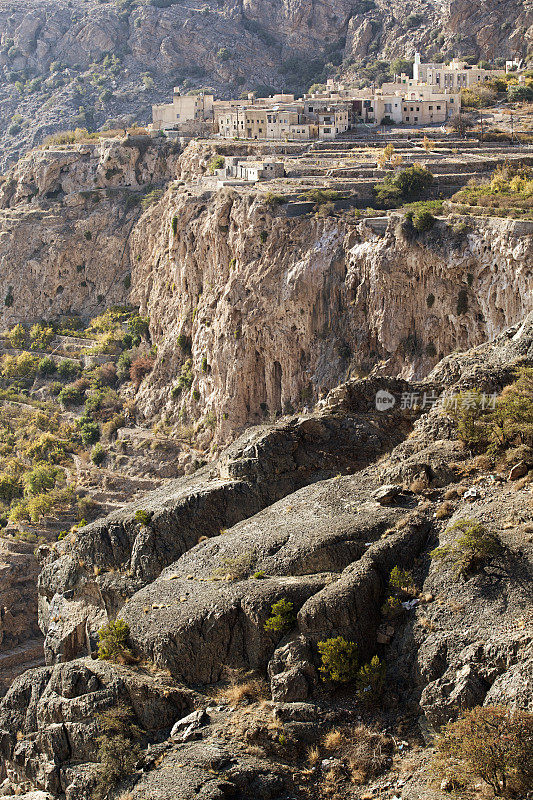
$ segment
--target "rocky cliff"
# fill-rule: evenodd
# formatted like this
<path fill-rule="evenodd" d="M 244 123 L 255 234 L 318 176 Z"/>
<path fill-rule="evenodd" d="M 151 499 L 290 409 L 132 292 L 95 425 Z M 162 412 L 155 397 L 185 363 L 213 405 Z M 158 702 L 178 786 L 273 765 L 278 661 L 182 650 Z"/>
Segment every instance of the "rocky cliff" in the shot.
<path fill-rule="evenodd" d="M 207 174 L 214 147 L 193 142 L 181 153 L 178 145 L 147 137 L 134 137 L 32 153 L 9 173 L 0 190 L 0 297 L 13 299 L 0 310 L 5 325 L 28 319 L 28 307 L 34 320 L 75 312 L 86 317 L 114 303 L 134 301 L 149 315 L 152 340 L 157 347 L 156 365 L 137 395 L 137 405 L 147 420 L 164 417 L 170 424 L 195 427 L 198 444 L 205 450 L 231 440 L 245 427 L 313 404 L 347 377 L 372 372 L 420 379 L 445 354 L 490 340 L 508 324 L 521 319 L 532 303 L 533 224 L 525 221 L 451 217 L 440 220 L 431 231 L 418 235 L 404 229 L 400 215 L 390 215 L 385 231 L 348 213 L 317 218 L 304 203 L 272 206 L 266 192 L 253 188 L 214 188 Z M 21 279 L 13 280 L 20 263 L 26 265 Z"/>
<path fill-rule="evenodd" d="M 98 128 L 107 122 L 110 127 L 151 121 L 151 103 L 167 101 L 174 85 L 185 83 L 188 88 L 211 87 L 223 95 L 238 95 L 242 91 L 289 88 L 300 91 L 316 81 L 346 69 L 353 61 L 412 57 L 416 48 L 428 55 L 465 55 L 488 58 L 528 55 L 531 48 L 532 9 L 529 2 L 488 0 L 454 0 L 444 3 L 431 0 L 415 5 L 409 0 L 376 0 L 311 2 L 307 0 L 269 2 L 234 0 L 177 3 L 166 0 L 114 2 L 78 2 L 34 0 L 28 5 L 2 0 L 0 7 L 0 99 L 2 106 L 0 164 L 12 161 L 52 132 L 79 127 Z"/>

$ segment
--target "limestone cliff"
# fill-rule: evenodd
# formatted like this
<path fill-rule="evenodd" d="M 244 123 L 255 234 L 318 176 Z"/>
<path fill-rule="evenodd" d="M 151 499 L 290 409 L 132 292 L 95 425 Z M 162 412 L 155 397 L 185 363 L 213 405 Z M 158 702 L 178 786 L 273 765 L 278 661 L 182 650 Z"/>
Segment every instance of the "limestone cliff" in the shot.
<path fill-rule="evenodd" d="M 446 353 L 491 339 L 509 323 L 519 320 L 531 305 L 533 244 L 533 224 L 503 220 L 442 220 L 431 232 L 417 238 L 405 238 L 399 216 L 392 215 L 384 235 L 376 233 L 365 223 L 311 216 L 289 217 L 282 211 L 273 212 L 260 194 L 223 190 L 190 196 L 185 188 L 176 187 L 142 217 L 132 234 L 133 294 L 152 319 L 152 335 L 159 348 L 154 373 L 141 389 L 140 402 L 148 417 L 161 410 L 171 419 L 184 412 L 193 422 L 214 414 L 219 439 L 227 439 L 245 424 L 313 403 L 347 376 L 377 369 L 383 373 L 420 378 Z M 185 363 L 190 360 L 189 382 L 178 397 L 171 394 Z M 186 340 L 186 352 L 177 344 Z"/>

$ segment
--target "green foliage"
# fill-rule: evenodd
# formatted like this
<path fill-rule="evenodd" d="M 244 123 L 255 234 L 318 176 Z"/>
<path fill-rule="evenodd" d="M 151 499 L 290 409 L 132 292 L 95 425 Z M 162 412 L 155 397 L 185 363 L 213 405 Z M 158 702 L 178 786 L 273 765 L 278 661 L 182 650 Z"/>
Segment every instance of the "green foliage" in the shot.
<path fill-rule="evenodd" d="M 22 497 L 22 485 L 19 477 L 20 476 L 4 472 L 0 474 L 0 502 L 8 506 L 16 499 Z"/>
<path fill-rule="evenodd" d="M 294 612 L 294 604 L 284 598 L 271 605 L 271 615 L 267 620 L 264 627 L 266 631 L 281 636 L 287 632 L 294 624 L 296 619 Z"/>
<path fill-rule="evenodd" d="M 408 594 L 414 590 L 414 583 L 412 573 L 411 571 L 403 569 L 397 566 L 395 566 L 391 571 L 389 579 L 389 586 L 394 589 Z"/>
<path fill-rule="evenodd" d="M 473 789 L 481 778 L 491 787 L 497 797 L 524 796 L 533 783 L 533 713 L 513 709 L 503 706 L 495 705 L 475 708 L 462 712 L 458 719 L 447 724 L 436 741 L 436 754 L 432 766 L 433 771 L 451 782 L 455 789 Z"/>
<path fill-rule="evenodd" d="M 137 314 L 129 318 L 127 325 L 128 330 L 132 337 L 137 337 L 147 339 L 149 338 L 149 322 L 147 317 L 143 317 Z"/>
<path fill-rule="evenodd" d="M 12 328 L 8 333 L 8 338 L 12 347 L 17 349 L 21 349 L 24 345 L 26 340 L 26 332 L 24 327 L 19 323 Z"/>
<path fill-rule="evenodd" d="M 225 163 L 225 158 L 220 155 L 214 155 L 209 164 L 209 170 L 212 175 L 215 171 L 224 167 Z"/>
<path fill-rule="evenodd" d="M 387 175 L 383 182 L 374 186 L 374 193 L 378 202 L 387 207 L 398 205 L 401 200 L 414 200 L 423 196 L 429 189 L 433 182 L 433 176 L 431 172 L 420 165 L 416 164 L 393 174 Z"/>
<path fill-rule="evenodd" d="M 44 376 L 48 376 L 52 374 L 56 371 L 56 364 L 53 358 L 46 356 L 40 360 L 38 364 L 38 368 L 39 374 Z"/>
<path fill-rule="evenodd" d="M 379 700 L 383 692 L 386 674 L 386 667 L 380 660 L 378 656 L 374 656 L 369 663 L 362 666 L 358 671 L 356 677 L 356 693 L 358 698 L 366 703 L 374 703 Z"/>
<path fill-rule="evenodd" d="M 190 389 L 194 379 L 194 375 L 192 371 L 192 362 L 189 358 L 181 367 L 181 373 L 176 384 L 173 388 L 171 392 L 172 397 L 175 399 L 180 396 L 181 393 Z"/>
<path fill-rule="evenodd" d="M 358 670 L 358 650 L 357 645 L 353 642 L 345 640 L 341 635 L 337 637 L 318 642 L 318 650 L 321 657 L 321 665 L 319 670 L 324 680 L 330 680 L 339 683 L 348 683 L 356 678 Z"/>
<path fill-rule="evenodd" d="M 84 446 L 89 446 L 87 445 L 93 444 L 99 440 L 100 436 L 100 430 L 99 426 L 97 422 L 90 421 L 86 421 L 81 424 L 79 429 L 82 442 Z"/>
<path fill-rule="evenodd" d="M 272 208 L 274 208 L 279 205 L 283 204 L 287 202 L 287 198 L 281 194 L 277 194 L 271 191 L 267 191 L 262 197 L 263 201 Z"/>
<path fill-rule="evenodd" d="M 177 338 L 177 343 L 181 350 L 186 354 L 190 354 L 192 345 L 190 337 L 185 334 L 179 334 Z"/>
<path fill-rule="evenodd" d="M 58 399 L 62 406 L 67 407 L 73 405 L 80 405 L 83 401 L 85 394 L 85 389 L 76 382 L 66 386 L 59 392 Z"/>
<path fill-rule="evenodd" d="M 102 445 L 98 443 L 93 448 L 91 452 L 91 460 L 96 466 L 100 466 L 106 458 L 106 452 Z"/>
<path fill-rule="evenodd" d="M 508 90 L 507 89 L 508 98 L 511 102 L 524 101 L 533 101 L 533 85 L 528 85 L 510 84 Z"/>
<path fill-rule="evenodd" d="M 465 576 L 478 570 L 503 552 L 503 547 L 497 535 L 489 531 L 482 523 L 469 519 L 461 519 L 447 529 L 447 533 L 459 532 L 460 534 L 453 543 L 434 549 L 431 554 L 431 558 L 442 561 L 451 561 L 457 574 Z"/>
<path fill-rule="evenodd" d="M 58 364 L 57 369 L 58 374 L 63 378 L 70 378 L 74 377 L 78 375 L 80 371 L 80 367 L 78 363 L 72 360 L 64 359 Z"/>
<path fill-rule="evenodd" d="M 393 619 L 401 614 L 403 611 L 400 598 L 393 595 L 389 595 L 386 599 L 384 603 L 381 608 L 382 615 L 388 619 Z"/>
<path fill-rule="evenodd" d="M 37 349 L 44 350 L 49 346 L 55 335 L 54 329 L 50 326 L 39 324 L 34 324 L 30 330 L 30 334 L 31 349 Z"/>
<path fill-rule="evenodd" d="M 173 235 L 175 236 L 177 235 L 178 227 L 178 220 L 177 216 L 173 216 L 171 223 L 171 227 Z"/>
<path fill-rule="evenodd" d="M 38 368 L 38 359 L 28 352 L 24 352 L 17 356 L 13 356 L 5 355 L 2 361 L 2 377 L 11 380 L 29 381 L 34 379 Z"/>
<path fill-rule="evenodd" d="M 111 621 L 100 630 L 98 634 L 98 658 L 101 660 L 106 660 L 118 663 L 130 663 L 133 659 L 132 653 L 128 646 L 129 626 L 124 620 L 117 618 L 115 621 Z"/>
<path fill-rule="evenodd" d="M 318 212 L 322 205 L 334 202 L 341 198 L 342 194 L 336 190 L 328 189 L 313 188 L 313 189 L 308 190 L 298 196 L 298 199 L 315 203 L 314 210 Z"/>
<path fill-rule="evenodd" d="M 45 463 L 35 465 L 30 471 L 24 473 L 22 480 L 24 488 L 24 493 L 26 497 L 30 497 L 54 488 L 58 479 L 65 477 L 63 470 L 55 466 Z"/>
<path fill-rule="evenodd" d="M 412 223 L 414 228 L 417 232 L 422 233 L 430 230 L 434 226 L 436 219 L 430 211 L 421 211 L 414 214 L 412 219 Z"/>
<path fill-rule="evenodd" d="M 460 393 L 454 396 L 448 412 L 455 420 L 459 438 L 472 448 L 480 452 L 487 452 L 493 456 L 515 446 L 522 445 L 533 446 L 533 368 L 520 368 L 517 373 L 516 380 L 505 388 L 492 407 L 483 394 L 477 390 Z"/>
<path fill-rule="evenodd" d="M 153 516 L 153 512 L 142 509 L 137 509 L 134 516 L 135 521 L 145 526 L 149 525 Z"/>

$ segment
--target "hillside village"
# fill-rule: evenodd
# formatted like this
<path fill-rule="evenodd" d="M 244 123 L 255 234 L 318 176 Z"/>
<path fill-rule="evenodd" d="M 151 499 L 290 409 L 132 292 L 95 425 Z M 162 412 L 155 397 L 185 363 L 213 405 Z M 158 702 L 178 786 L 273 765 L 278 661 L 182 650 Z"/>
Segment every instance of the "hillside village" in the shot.
<path fill-rule="evenodd" d="M 297 100 L 293 94 L 281 93 L 265 98 L 256 98 L 252 92 L 244 98 L 221 100 L 208 93 L 182 94 L 179 88 L 175 88 L 172 103 L 153 106 L 152 131 L 176 131 L 183 135 L 216 136 L 225 139 L 300 141 L 333 140 L 359 125 L 370 127 L 401 125 L 418 127 L 443 125 L 461 112 L 461 91 L 489 84 L 511 72 L 515 73 L 519 84 L 525 84 L 525 77 L 519 74 L 520 62 L 507 60 L 505 70 L 474 67 L 456 58 L 446 65 L 438 63 L 423 63 L 418 52 L 414 59 L 412 79 L 404 72 L 378 87 L 374 85 L 361 89 L 330 79 L 324 89 L 307 93 Z"/>

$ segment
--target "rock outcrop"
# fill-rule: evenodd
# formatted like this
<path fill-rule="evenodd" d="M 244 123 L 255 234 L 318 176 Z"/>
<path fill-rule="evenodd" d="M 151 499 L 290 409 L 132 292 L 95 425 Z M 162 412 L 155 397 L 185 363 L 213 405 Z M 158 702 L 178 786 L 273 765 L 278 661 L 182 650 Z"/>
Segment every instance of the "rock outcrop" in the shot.
<path fill-rule="evenodd" d="M 104 585 L 126 596 L 119 615 L 128 623 L 137 665 L 125 667 L 85 658 L 32 671 L 16 680 L 0 706 L 0 748 L 11 782 L 24 782 L 57 796 L 88 798 L 96 773 L 95 736 L 99 713 L 121 701 L 131 707 L 142 730 L 140 761 L 127 786 L 135 799 L 153 790 L 158 798 L 186 797 L 194 784 L 208 797 L 247 797 L 242 780 L 257 782 L 257 797 L 271 798 L 291 784 L 283 751 L 276 749 L 280 730 L 259 716 L 245 728 L 248 741 L 268 742 L 276 756 L 270 783 L 264 779 L 263 749 L 239 747 L 228 757 L 228 737 L 235 736 L 235 707 L 205 703 L 204 695 L 179 687 L 179 680 L 195 686 L 220 680 L 224 668 L 256 671 L 269 676 L 275 705 L 271 706 L 294 757 L 337 721 L 351 720 L 351 710 L 325 701 L 318 677 L 317 642 L 339 635 L 357 643 L 363 662 L 376 652 L 387 666 L 389 708 L 414 709 L 426 734 L 467 707 L 495 703 L 526 709 L 533 707 L 530 679 L 533 654 L 529 591 L 533 555 L 530 481 L 517 482 L 487 471 L 458 440 L 455 424 L 442 407 L 432 404 L 429 410 L 372 412 L 387 427 L 403 425 L 412 432 L 376 462 L 381 447 L 374 443 L 374 463 L 363 466 L 370 453 L 344 468 L 353 474 L 321 480 L 312 456 L 324 447 L 324 429 L 330 429 L 329 449 L 321 450 L 321 462 L 326 465 L 340 442 L 331 435 L 331 426 L 352 425 L 380 381 L 351 381 L 330 394 L 322 412 L 256 433 L 234 445 L 218 463 L 219 474 L 233 474 L 233 486 L 261 487 L 263 500 L 236 512 L 227 494 L 216 513 L 233 516 L 233 525 L 215 535 L 202 515 L 207 476 L 204 471 L 147 499 L 143 528 L 134 529 L 130 511 L 84 529 L 44 570 L 41 580 L 43 596 L 55 579 L 59 625 L 80 622 L 78 599 L 105 601 Z M 531 315 L 486 345 L 446 357 L 423 384 L 385 383 L 387 392 L 450 394 L 467 387 L 500 392 L 518 366 L 532 366 L 533 319 Z M 430 557 L 433 547 L 453 543 L 459 534 L 452 524 L 462 519 L 478 521 L 500 537 L 503 547 L 483 568 L 460 577 L 453 565 Z M 415 588 L 396 617 L 384 622 L 381 611 L 392 567 L 410 568 Z M 157 574 L 130 568 L 136 546 L 148 535 L 168 558 L 168 565 Z M 187 743 L 171 737 L 171 728 L 195 706 L 203 723 L 192 728 Z M 266 624 L 275 602 L 293 603 L 276 635 Z M 296 480 L 293 466 L 308 446 L 310 463 Z M 360 421 L 358 438 L 346 443 L 343 456 L 365 442 Z M 279 473 L 271 470 L 283 448 L 292 452 Z M 292 765 L 295 797 L 306 780 Z M 56 621 L 42 616 L 43 625 L 51 630 Z M 102 621 L 114 611 L 102 603 Z M 202 528 L 209 538 L 193 542 Z M 438 513 L 447 495 L 447 514 Z"/>

